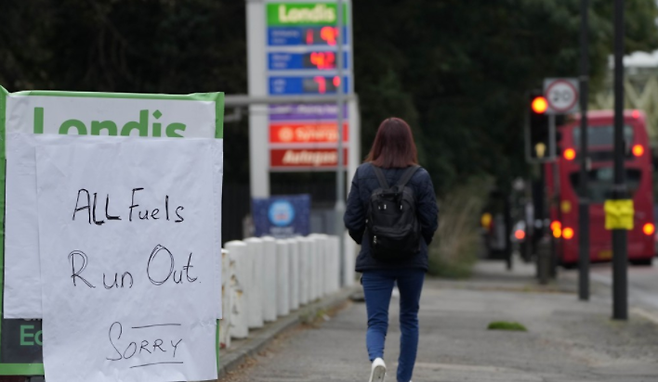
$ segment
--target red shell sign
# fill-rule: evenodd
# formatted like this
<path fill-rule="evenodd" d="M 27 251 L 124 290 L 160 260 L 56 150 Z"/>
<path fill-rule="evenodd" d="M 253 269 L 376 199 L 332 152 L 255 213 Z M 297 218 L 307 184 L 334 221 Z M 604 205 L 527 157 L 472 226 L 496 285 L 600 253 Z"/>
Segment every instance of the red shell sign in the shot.
<path fill-rule="evenodd" d="M 269 142 L 278 144 L 283 143 L 333 143 L 338 141 L 338 131 L 336 123 L 327 122 L 329 123 L 299 123 L 271 124 L 269 127 Z M 348 142 L 348 126 L 345 122 L 343 129 L 343 141 Z"/>

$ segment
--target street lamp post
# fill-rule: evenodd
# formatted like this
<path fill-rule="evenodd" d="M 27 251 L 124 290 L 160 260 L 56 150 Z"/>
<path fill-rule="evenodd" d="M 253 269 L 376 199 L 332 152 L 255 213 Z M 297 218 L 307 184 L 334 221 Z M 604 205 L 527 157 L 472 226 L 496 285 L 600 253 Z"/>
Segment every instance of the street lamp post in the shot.
<path fill-rule="evenodd" d="M 581 131 L 580 137 L 581 141 L 581 156 L 579 214 L 579 299 L 583 301 L 589 300 L 589 270 L 590 266 L 589 247 L 589 203 L 588 180 L 588 121 L 587 117 L 588 105 L 588 74 L 589 70 L 588 55 L 588 18 L 589 0 L 581 0 L 581 64 L 580 87 Z"/>
<path fill-rule="evenodd" d="M 336 91 L 337 98 L 336 102 L 337 108 L 337 129 L 338 133 L 337 152 L 336 187 L 336 203 L 335 207 L 336 233 L 339 238 L 339 250 L 341 262 L 341 270 L 342 268 L 344 245 L 344 226 L 342 221 L 342 217 L 345 209 L 345 181 L 343 147 L 343 111 L 344 107 L 343 90 L 344 85 L 343 70 L 343 43 L 344 39 L 343 34 L 344 30 L 343 25 L 343 0 L 337 0 L 337 27 L 338 31 L 337 46 L 337 76 L 339 79 Z M 340 281 L 345 283 L 345 280 Z"/>

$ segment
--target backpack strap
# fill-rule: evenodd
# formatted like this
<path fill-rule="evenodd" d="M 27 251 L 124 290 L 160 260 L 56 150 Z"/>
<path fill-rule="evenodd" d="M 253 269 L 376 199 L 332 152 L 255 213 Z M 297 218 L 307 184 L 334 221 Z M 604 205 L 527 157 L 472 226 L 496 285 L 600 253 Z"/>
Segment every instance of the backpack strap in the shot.
<path fill-rule="evenodd" d="M 403 173 L 403 174 L 399 180 L 396 184 L 399 190 L 402 190 L 415 173 L 420 167 L 421 166 L 415 165 L 410 167 Z"/>
<path fill-rule="evenodd" d="M 388 182 L 387 182 L 383 173 L 380 168 L 374 165 L 372 165 L 373 168 L 379 182 L 380 186 L 384 189 L 388 189 L 389 187 Z"/>

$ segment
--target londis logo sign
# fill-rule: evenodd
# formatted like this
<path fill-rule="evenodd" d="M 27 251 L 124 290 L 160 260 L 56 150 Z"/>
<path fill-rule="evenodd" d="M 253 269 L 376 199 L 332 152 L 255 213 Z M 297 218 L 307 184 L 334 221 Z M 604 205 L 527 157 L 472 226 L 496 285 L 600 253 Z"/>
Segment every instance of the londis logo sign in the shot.
<path fill-rule="evenodd" d="M 154 137 L 183 137 L 182 133 L 186 130 L 186 124 L 178 122 L 172 122 L 163 127 L 159 120 L 163 113 L 156 109 L 152 114 L 149 110 L 140 110 L 138 120 L 129 121 L 122 125 L 110 120 L 99 120 L 85 121 L 78 119 L 69 119 L 62 122 L 58 129 L 58 134 L 66 135 L 70 134 L 85 135 L 101 135 L 102 132 L 109 136 L 115 136 L 119 135 L 124 136 L 137 135 L 143 137 L 151 136 Z M 36 134 L 43 134 L 44 130 L 44 121 L 45 113 L 43 107 L 34 107 L 34 124 L 33 132 Z"/>
<path fill-rule="evenodd" d="M 318 25 L 335 25 L 337 22 L 337 8 L 335 3 L 267 3 L 267 20 L 269 26 Z M 347 23 L 347 4 L 344 3 L 343 7 L 344 11 L 344 16 L 343 20 Z"/>
<path fill-rule="evenodd" d="M 163 138 L 217 138 L 216 132 L 218 116 L 215 102 L 192 100 L 100 98 L 93 97 L 17 96 L 10 94 L 7 99 L 8 109 L 6 128 L 8 133 L 17 132 L 35 134 L 93 136 L 123 136 Z"/>

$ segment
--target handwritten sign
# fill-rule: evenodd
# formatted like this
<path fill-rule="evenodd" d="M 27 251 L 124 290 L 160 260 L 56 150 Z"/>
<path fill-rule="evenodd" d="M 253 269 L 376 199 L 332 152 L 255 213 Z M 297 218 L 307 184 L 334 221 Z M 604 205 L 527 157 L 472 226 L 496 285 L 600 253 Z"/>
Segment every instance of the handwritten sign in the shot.
<path fill-rule="evenodd" d="M 36 147 L 36 180 L 42 295 L 44 368 L 48 382 L 147 381 L 215 380 L 217 367 L 215 350 L 217 303 L 221 299 L 216 263 L 216 242 L 219 231 L 215 214 L 214 158 L 222 144 L 215 139 L 151 140 L 128 139 L 115 142 L 103 139 L 85 142 L 73 137 L 43 137 Z M 58 139 L 60 144 L 48 144 L 48 139 Z"/>
<path fill-rule="evenodd" d="M 8 94 L 6 98 L 6 189 L 3 318 L 42 318 L 41 288 L 37 215 L 35 148 L 42 137 L 75 137 L 81 140 L 96 139 L 121 140 L 127 137 L 142 140 L 177 140 L 195 138 L 216 138 L 218 130 L 221 138 L 221 114 L 223 107 L 221 93 L 196 94 L 183 96 L 60 92 L 45 92 L 34 91 Z M 219 225 L 221 204 L 221 154 L 213 158 L 216 171 L 215 179 L 216 219 Z M 218 238 L 216 245 L 216 257 L 220 260 L 221 242 Z M 221 307 L 217 306 L 218 319 Z M 56 140 L 49 144 L 58 144 Z"/>

